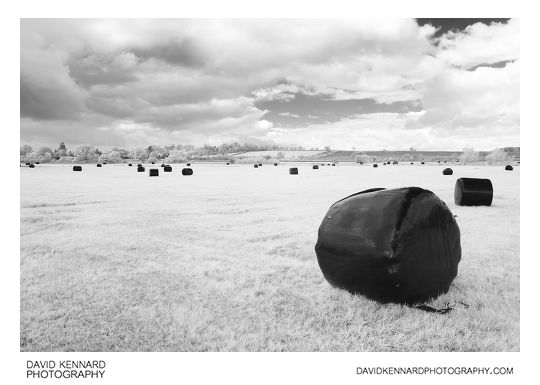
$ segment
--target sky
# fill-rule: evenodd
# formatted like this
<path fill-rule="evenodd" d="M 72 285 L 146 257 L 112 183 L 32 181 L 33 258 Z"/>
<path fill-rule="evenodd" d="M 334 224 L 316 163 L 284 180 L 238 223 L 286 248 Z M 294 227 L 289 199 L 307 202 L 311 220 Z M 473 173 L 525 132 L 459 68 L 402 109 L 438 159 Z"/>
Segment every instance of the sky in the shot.
<path fill-rule="evenodd" d="M 460 150 L 467 146 L 480 150 L 519 145 L 519 19 L 123 19 L 122 19 L 22 19 L 20 42 L 20 144 L 57 147 L 61 140 L 69 146 L 89 144 L 104 148 L 118 146 L 130 149 L 149 145 L 247 143 L 349 150 L 401 150 L 413 147 L 419 150 Z"/>

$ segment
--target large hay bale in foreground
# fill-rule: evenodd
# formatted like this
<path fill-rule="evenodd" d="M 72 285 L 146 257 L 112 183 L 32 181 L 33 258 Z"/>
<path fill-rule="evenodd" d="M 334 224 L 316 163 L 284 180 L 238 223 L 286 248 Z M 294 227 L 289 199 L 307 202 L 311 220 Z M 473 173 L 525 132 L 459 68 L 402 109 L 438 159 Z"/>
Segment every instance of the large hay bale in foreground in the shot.
<path fill-rule="evenodd" d="M 473 178 L 459 178 L 456 182 L 454 192 L 454 200 L 457 205 L 464 206 L 490 206 L 493 198 L 493 187 L 491 182 L 489 179 Z"/>
<path fill-rule="evenodd" d="M 443 175 L 453 175 L 453 170 L 450 168 L 445 168 L 442 172 Z"/>
<path fill-rule="evenodd" d="M 289 174 L 292 175 L 298 175 L 298 168 L 290 168 L 289 170 Z"/>
<path fill-rule="evenodd" d="M 506 171 L 511 171 L 513 170 L 513 166 L 509 165 L 506 165 L 505 168 Z"/>
<path fill-rule="evenodd" d="M 142 166 L 138 166 L 137 168 L 137 172 L 144 172 L 145 170 L 146 169 Z"/>
<path fill-rule="evenodd" d="M 319 265 L 327 281 L 334 286 L 354 293 L 358 293 L 380 302 L 415 303 L 424 301 L 447 292 L 458 271 L 458 265 L 461 258 L 460 231 L 454 217 L 444 202 L 430 191 L 416 186 L 389 190 L 377 188 L 364 191 L 342 199 L 331 206 L 321 223 L 315 248 Z"/>
<path fill-rule="evenodd" d="M 315 169 L 319 169 L 319 166 L 317 165 L 313 165 L 313 167 L 311 168 Z"/>
<path fill-rule="evenodd" d="M 78 165 L 74 166 L 73 167 L 73 171 L 82 171 L 82 166 Z"/>
<path fill-rule="evenodd" d="M 149 175 L 150 177 L 159 176 L 159 169 L 149 169 Z"/>
<path fill-rule="evenodd" d="M 183 168 L 182 171 L 182 175 L 189 176 L 189 175 L 193 175 L 193 170 L 190 168 Z"/>
<path fill-rule="evenodd" d="M 163 169 L 164 172 L 172 172 L 172 167 L 169 165 L 165 165 Z"/>

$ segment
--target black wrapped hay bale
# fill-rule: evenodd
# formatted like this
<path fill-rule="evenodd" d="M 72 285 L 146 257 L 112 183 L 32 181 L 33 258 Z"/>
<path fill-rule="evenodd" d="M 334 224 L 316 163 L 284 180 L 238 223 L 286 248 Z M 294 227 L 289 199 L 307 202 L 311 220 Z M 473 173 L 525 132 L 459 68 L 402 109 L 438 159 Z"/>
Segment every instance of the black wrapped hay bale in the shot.
<path fill-rule="evenodd" d="M 160 167 L 164 168 L 165 166 L 165 164 L 161 164 Z"/>
<path fill-rule="evenodd" d="M 26 162 L 25 165 L 29 166 L 31 163 L 30 162 Z"/>
<path fill-rule="evenodd" d="M 336 164 L 334 163 L 332 163 L 332 166 L 336 166 Z"/>
<path fill-rule="evenodd" d="M 443 175 L 453 175 L 453 170 L 450 168 L 445 168 L 442 172 Z"/>
<path fill-rule="evenodd" d="M 163 171 L 166 172 L 172 172 L 172 167 L 169 165 L 165 165 Z"/>
<path fill-rule="evenodd" d="M 378 164 L 374 163 L 376 164 L 373 164 L 373 167 L 376 168 L 378 167 Z"/>
<path fill-rule="evenodd" d="M 454 200 L 457 205 L 464 206 L 490 206 L 493 198 L 493 187 L 491 182 L 489 179 L 473 178 L 459 178 L 456 182 L 454 192 Z"/>
<path fill-rule="evenodd" d="M 40 164 L 40 162 L 35 162 L 35 164 Z"/>
<path fill-rule="evenodd" d="M 278 166 L 278 163 L 274 163 L 274 166 Z"/>
<path fill-rule="evenodd" d="M 102 165 L 98 163 L 98 164 L 95 165 L 99 168 L 103 167 L 102 166 Z"/>
<path fill-rule="evenodd" d="M 262 163 L 259 163 L 258 166 L 261 167 L 262 167 Z"/>
<path fill-rule="evenodd" d="M 73 171 L 82 171 L 82 166 L 73 166 Z"/>
<path fill-rule="evenodd" d="M 150 177 L 159 176 L 159 169 L 149 169 L 149 175 Z"/>
<path fill-rule="evenodd" d="M 257 163 L 256 165 L 255 163 L 254 168 L 258 168 L 259 167 Z"/>
<path fill-rule="evenodd" d="M 317 165 L 313 165 L 313 169 L 319 169 L 319 166 Z"/>
<path fill-rule="evenodd" d="M 513 166 L 509 165 L 506 165 L 505 168 L 506 171 L 511 171 L 513 170 Z"/>
<path fill-rule="evenodd" d="M 190 166 L 190 163 L 185 164 L 188 166 Z"/>
<path fill-rule="evenodd" d="M 141 164 L 137 164 L 138 167 L 143 167 L 143 165 Z"/>
<path fill-rule="evenodd" d="M 229 165 L 231 163 L 227 162 L 226 161 L 226 165 Z"/>
<path fill-rule="evenodd" d="M 146 169 L 142 166 L 138 166 L 137 168 L 137 172 L 144 172 L 145 170 Z"/>
<path fill-rule="evenodd" d="M 378 188 L 367 190 L 342 199 L 331 206 L 320 226 L 315 249 L 319 265 L 327 281 L 334 286 L 384 303 L 391 302 L 411 304 L 424 301 L 447 292 L 458 271 L 458 264 L 461 258 L 460 231 L 454 217 L 444 202 L 430 191 L 416 186 L 389 190 Z"/>
<path fill-rule="evenodd" d="M 127 165 L 131 167 L 132 165 L 132 163 L 130 163 Z"/>
<path fill-rule="evenodd" d="M 35 168 L 35 165 L 33 164 L 29 164 L 28 167 L 31 168 Z"/>
<path fill-rule="evenodd" d="M 289 170 L 289 174 L 292 175 L 298 175 L 298 168 L 290 168 Z"/>
<path fill-rule="evenodd" d="M 193 170 L 190 168 L 183 168 L 182 171 L 182 175 L 189 176 L 189 175 L 193 175 Z"/>
<path fill-rule="evenodd" d="M 426 163 L 422 161 L 421 164 L 424 165 Z"/>

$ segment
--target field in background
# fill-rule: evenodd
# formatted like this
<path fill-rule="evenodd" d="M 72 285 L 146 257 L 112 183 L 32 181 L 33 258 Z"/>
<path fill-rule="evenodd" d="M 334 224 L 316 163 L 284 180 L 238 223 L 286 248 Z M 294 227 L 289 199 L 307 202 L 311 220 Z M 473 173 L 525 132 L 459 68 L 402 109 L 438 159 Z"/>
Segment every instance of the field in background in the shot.
<path fill-rule="evenodd" d="M 83 165 L 83 172 L 74 173 L 69 165 L 37 165 L 35 169 L 21 168 L 21 287 L 20 347 L 22 351 L 445 351 L 519 351 L 519 167 L 508 173 L 501 166 L 453 166 L 454 176 L 441 176 L 442 165 L 412 165 L 380 166 L 341 165 L 314 170 L 308 165 L 299 165 L 299 176 L 289 176 L 287 166 L 203 165 L 192 163 L 195 175 L 183 178 L 180 165 L 173 165 L 173 173 L 151 178 L 126 165 Z M 319 224 L 332 203 L 346 196 L 371 187 L 395 187 L 418 186 L 430 189 L 448 204 L 461 229 L 463 255 L 458 275 L 449 293 L 431 303 L 435 306 L 463 301 L 469 308 L 457 304 L 450 314 L 439 315 L 399 305 L 383 305 L 332 287 L 323 279 L 314 250 Z M 492 207 L 458 207 L 452 202 L 455 179 L 466 176 L 491 178 L 495 192 Z"/>

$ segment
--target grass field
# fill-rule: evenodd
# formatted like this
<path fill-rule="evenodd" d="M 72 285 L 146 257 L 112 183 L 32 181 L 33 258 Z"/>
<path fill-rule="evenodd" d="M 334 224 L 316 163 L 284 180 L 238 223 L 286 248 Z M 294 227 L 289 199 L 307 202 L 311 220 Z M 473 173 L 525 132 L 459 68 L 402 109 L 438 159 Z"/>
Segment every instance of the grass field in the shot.
<path fill-rule="evenodd" d="M 299 176 L 288 176 L 288 166 L 204 165 L 192 164 L 194 176 L 184 178 L 175 164 L 172 173 L 153 178 L 126 165 L 83 165 L 83 172 L 73 172 L 70 165 L 37 165 L 35 169 L 21 168 L 20 347 L 22 351 L 519 351 L 519 167 L 508 173 L 500 166 L 453 166 L 454 176 L 442 176 L 442 166 L 430 165 L 363 166 L 341 165 L 313 170 L 307 165 L 299 165 Z M 461 229 L 463 254 L 458 276 L 449 292 L 431 303 L 435 306 L 463 301 L 470 306 L 457 305 L 450 314 L 440 315 L 394 304 L 384 305 L 333 288 L 323 279 L 314 250 L 319 224 L 332 202 L 365 188 L 418 186 L 430 189 L 448 204 Z M 455 180 L 463 176 L 491 178 L 495 188 L 492 207 L 457 207 L 452 200 Z"/>

